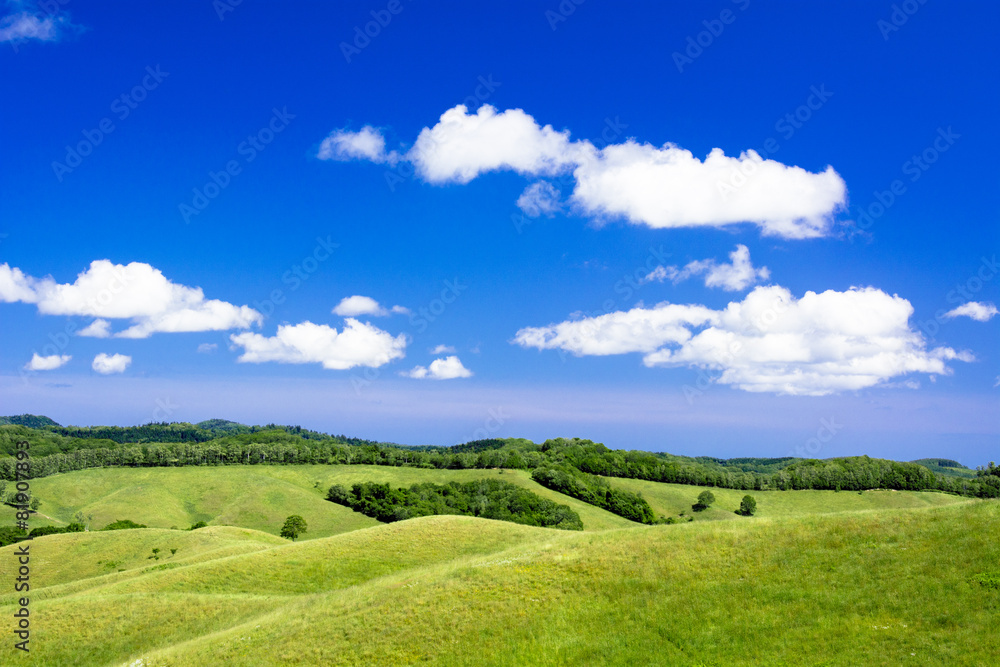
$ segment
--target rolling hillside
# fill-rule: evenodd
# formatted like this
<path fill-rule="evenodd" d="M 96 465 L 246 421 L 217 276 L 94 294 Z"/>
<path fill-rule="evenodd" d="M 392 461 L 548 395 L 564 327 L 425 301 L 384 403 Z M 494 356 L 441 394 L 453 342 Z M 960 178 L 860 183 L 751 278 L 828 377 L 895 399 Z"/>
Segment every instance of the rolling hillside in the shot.
<path fill-rule="evenodd" d="M 238 466 L 162 468 L 113 468 L 84 470 L 32 480 L 33 494 L 43 500 L 41 511 L 44 515 L 34 525 L 69 523 L 76 511 L 93 514 L 92 529 L 122 518 L 159 528 L 186 528 L 199 521 L 254 529 L 277 535 L 286 516 L 297 513 L 305 518 L 310 529 L 302 539 L 316 539 L 375 525 L 378 521 L 325 500 L 326 490 L 333 484 L 349 485 L 363 481 L 385 482 L 398 487 L 421 482 L 447 483 L 499 476 L 496 470 L 444 470 L 362 465 L 340 466 L 304 465 L 300 466 Z M 964 502 L 968 499 L 941 493 L 892 491 L 841 492 L 825 491 L 751 491 L 758 503 L 759 516 L 781 517 L 805 514 L 892 508 L 908 508 Z M 705 512 L 690 511 L 702 487 L 616 478 L 608 480 L 614 486 L 641 493 L 659 515 L 694 517 L 696 521 L 710 519 L 742 519 L 733 513 L 746 491 L 712 488 L 718 502 Z M 529 489 L 542 497 L 570 506 L 582 518 L 585 530 L 601 530 L 634 526 L 633 522 L 534 483 L 527 471 L 507 471 L 500 478 Z M 0 507 L 0 522 L 13 523 L 13 507 Z"/>
<path fill-rule="evenodd" d="M 1000 502 L 991 500 L 936 507 L 648 527 L 581 533 L 534 528 L 467 517 L 426 517 L 293 544 L 249 530 L 217 528 L 191 532 L 150 529 L 99 534 L 52 535 L 33 542 L 40 589 L 34 592 L 32 665 L 364 664 L 622 664 L 734 665 L 755 664 L 870 664 L 995 665 L 1000 653 L 991 635 L 1000 619 L 1000 590 L 979 584 L 976 575 L 1000 571 Z M 141 556 L 155 545 L 178 548 L 172 559 L 150 560 Z M 0 577 L 11 578 L 12 556 L 0 548 Z M 101 573 L 98 562 L 121 557 L 122 572 Z M 6 595 L 0 614 L 12 613 L 12 595 Z M 3 645 L 0 662 L 10 664 L 10 645 Z"/>
<path fill-rule="evenodd" d="M 58 522 L 69 523 L 76 511 L 93 514 L 92 527 L 99 528 L 115 520 L 127 518 L 151 527 L 186 528 L 200 520 L 213 525 L 233 525 L 278 534 L 283 521 L 289 514 L 299 514 L 306 519 L 309 529 L 302 539 L 313 539 L 376 525 L 376 520 L 325 500 L 326 491 L 333 484 L 349 485 L 365 481 L 386 482 L 400 487 L 422 482 L 466 481 L 499 475 L 495 470 L 445 470 L 352 465 L 342 466 L 303 465 L 299 466 L 241 466 L 162 468 L 117 468 L 93 469 L 55 475 L 31 481 L 33 494 L 42 499 L 41 512 Z M 569 506 L 579 514 L 587 530 L 600 530 L 634 525 L 630 521 L 540 486 L 524 471 L 505 471 L 500 478 L 529 489 L 541 496 Z M 0 521 L 13 522 L 13 508 L 5 506 L 0 509 Z"/>

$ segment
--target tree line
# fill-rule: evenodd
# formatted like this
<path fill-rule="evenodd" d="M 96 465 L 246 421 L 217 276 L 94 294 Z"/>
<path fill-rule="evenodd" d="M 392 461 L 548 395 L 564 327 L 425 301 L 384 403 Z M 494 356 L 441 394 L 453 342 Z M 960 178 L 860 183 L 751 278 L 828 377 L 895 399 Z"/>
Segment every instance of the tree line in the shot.
<path fill-rule="evenodd" d="M 328 490 L 327 499 L 383 522 L 394 522 L 422 516 L 441 515 L 464 515 L 512 522 L 526 525 L 573 530 L 583 530 L 583 524 L 578 514 L 569 507 L 543 498 L 529 490 L 499 479 L 481 479 L 463 483 L 455 482 L 441 485 L 432 483 L 415 484 L 408 488 L 393 488 L 387 483 L 368 482 L 355 484 L 349 490 L 341 485 L 334 485 Z"/>
<path fill-rule="evenodd" d="M 541 467 L 532 471 L 532 478 L 543 486 L 601 508 L 635 522 L 647 524 L 663 523 L 666 519 L 658 520 L 648 502 L 639 494 L 613 487 L 603 478 L 581 473 L 568 468 Z"/>
<path fill-rule="evenodd" d="M 993 465 L 977 470 L 974 477 L 964 478 L 936 474 L 923 465 L 870 458 L 866 456 L 819 459 L 698 459 L 641 451 L 614 450 L 588 440 L 556 438 L 540 444 L 521 439 L 475 441 L 454 448 L 436 447 L 414 448 L 341 436 L 307 437 L 290 431 L 297 427 L 274 428 L 247 433 L 230 433 L 205 441 L 118 443 L 112 440 L 60 435 L 50 430 L 0 424 L 0 450 L 9 456 L 0 457 L 0 479 L 14 480 L 14 442 L 29 440 L 33 477 L 97 467 L 122 466 L 132 467 L 210 465 L 356 464 L 449 469 L 509 468 L 531 470 L 554 467 L 600 477 L 613 477 L 746 490 L 781 490 L 812 489 L 854 491 L 874 489 L 935 490 L 982 498 L 1000 497 L 1000 476 Z M 98 427 L 91 434 L 107 434 Z"/>

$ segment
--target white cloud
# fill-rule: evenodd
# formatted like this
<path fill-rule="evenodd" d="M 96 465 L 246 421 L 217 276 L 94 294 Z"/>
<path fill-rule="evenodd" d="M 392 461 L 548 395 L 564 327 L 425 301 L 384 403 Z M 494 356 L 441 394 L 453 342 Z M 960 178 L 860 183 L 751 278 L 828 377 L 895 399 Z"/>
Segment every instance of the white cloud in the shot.
<path fill-rule="evenodd" d="M 339 304 L 333 308 L 332 312 L 343 317 L 354 317 L 363 315 L 380 316 L 385 316 L 391 313 L 396 314 L 407 314 L 411 311 L 401 306 L 393 306 L 390 308 L 386 308 L 379 304 L 375 299 L 366 296 L 354 295 L 341 300 Z"/>
<path fill-rule="evenodd" d="M 188 332 L 245 328 L 263 321 L 262 315 L 248 306 L 238 306 L 219 300 L 206 300 L 202 289 L 169 282 L 159 270 L 146 263 L 133 262 L 127 265 L 113 264 L 108 260 L 96 260 L 71 283 L 60 284 L 50 277 L 39 279 L 28 276 L 6 264 L 0 265 L 0 300 L 36 303 L 39 313 L 50 315 L 89 316 L 104 319 L 130 319 L 133 326 L 114 335 L 126 338 L 145 338 L 156 332 Z M 92 330 L 91 336 L 105 331 L 107 326 L 95 322 L 84 330 Z"/>
<path fill-rule="evenodd" d="M 341 332 L 327 325 L 319 325 L 308 321 L 293 325 L 280 325 L 275 336 L 269 337 L 249 332 L 231 335 L 230 339 L 236 345 L 244 348 L 243 354 L 237 359 L 241 362 L 259 363 L 272 361 L 282 363 L 320 363 L 326 369 L 342 370 L 360 366 L 377 367 L 404 356 L 407 340 L 404 333 L 396 337 L 371 325 L 348 317 Z"/>
<path fill-rule="evenodd" d="M 516 204 L 525 215 L 534 218 L 544 215 L 550 218 L 561 209 L 560 192 L 547 181 L 541 181 L 528 185 L 517 200 Z"/>
<path fill-rule="evenodd" d="M 0 265 L 0 301 L 7 302 L 16 302 L 35 303 L 37 299 L 33 287 L 35 280 L 17 268 L 4 263 Z"/>
<path fill-rule="evenodd" d="M 961 316 L 966 316 L 976 321 L 983 322 L 988 321 L 999 312 L 997 308 L 993 303 L 975 302 L 968 302 L 944 314 L 943 317 L 949 319 Z"/>
<path fill-rule="evenodd" d="M 57 25 L 51 16 L 43 19 L 26 12 L 15 13 L 0 19 L 0 42 L 14 42 L 35 39 L 41 41 L 55 41 L 58 37 Z"/>
<path fill-rule="evenodd" d="M 204 354 L 215 352 L 219 346 L 215 343 L 203 343 L 198 345 L 197 352 Z"/>
<path fill-rule="evenodd" d="M 99 353 L 94 359 L 92 365 L 93 370 L 101 374 L 123 373 L 132 362 L 132 357 L 127 355 L 117 354 L 110 355 L 103 353 Z"/>
<path fill-rule="evenodd" d="M 679 272 L 675 266 L 666 267 L 659 265 L 641 279 L 640 284 L 644 284 L 655 281 L 658 282 L 662 282 L 668 279 L 673 279 L 677 277 Z"/>
<path fill-rule="evenodd" d="M 110 321 L 103 319 L 96 319 L 91 324 L 77 332 L 78 336 L 86 337 L 105 338 L 110 337 Z"/>
<path fill-rule="evenodd" d="M 72 359 L 71 355 L 59 355 L 41 356 L 34 352 L 31 361 L 24 366 L 25 370 L 37 371 L 45 371 L 57 369 L 64 365 Z"/>
<path fill-rule="evenodd" d="M 588 141 L 572 141 L 568 131 L 556 131 L 549 125 L 542 126 L 520 108 L 499 112 L 491 105 L 483 105 L 473 115 L 461 104 L 443 113 L 437 124 L 420 132 L 412 148 L 397 159 L 413 163 L 417 174 L 430 183 L 466 183 L 486 172 L 509 169 L 529 178 L 572 172 L 576 182 L 570 201 L 581 213 L 600 218 L 613 217 L 655 228 L 722 226 L 749 222 L 759 226 L 763 234 L 799 239 L 828 235 L 835 212 L 846 205 L 846 186 L 831 166 L 817 173 L 762 158 L 751 150 L 733 158 L 714 148 L 703 161 L 672 143 L 658 147 L 631 139 L 599 149 Z M 368 159 L 377 163 L 388 160 L 381 137 L 363 136 L 359 133 L 333 132 L 327 152 L 331 159 Z M 559 201 L 552 198 L 554 188 L 536 183 L 523 192 L 517 203 L 527 212 L 538 209 L 540 215 Z"/>
<path fill-rule="evenodd" d="M 454 347 L 448 345 L 440 344 L 431 349 L 429 353 L 436 355 L 440 354 L 453 353 L 456 351 Z"/>
<path fill-rule="evenodd" d="M 707 369 L 721 373 L 716 381 L 748 391 L 803 395 L 820 395 L 875 386 L 906 373 L 950 374 L 946 360 L 974 361 L 972 354 L 942 347 L 927 350 L 925 339 L 908 325 L 913 309 L 908 301 L 873 288 L 855 288 L 845 291 L 808 292 L 797 301 L 785 287 L 756 287 L 742 302 L 732 302 L 719 311 L 699 305 L 664 304 L 540 327 L 527 327 L 517 332 L 513 342 L 538 349 L 560 349 L 578 356 L 642 353 L 645 366 L 683 366 Z"/>
<path fill-rule="evenodd" d="M 713 149 L 703 162 L 688 151 L 668 143 L 661 148 L 629 140 L 624 143 L 605 147 L 596 159 L 584 163 L 573 173 L 578 181 L 571 200 L 590 215 L 621 216 L 630 222 L 656 228 L 695 227 L 717 227 L 746 222 L 758 224 L 763 234 L 796 239 L 824 236 L 829 233 L 833 213 L 846 204 L 846 188 L 842 179 L 831 167 L 820 173 L 811 173 L 801 168 L 763 159 L 750 150 L 737 157 L 727 157 L 721 149 Z M 755 172 L 742 186 L 727 194 L 720 191 L 734 173 L 742 173 L 751 169 Z"/>
<path fill-rule="evenodd" d="M 586 142 L 570 142 L 568 131 L 558 132 L 549 125 L 540 127 L 531 116 L 520 109 L 509 109 L 500 113 L 492 106 L 483 104 L 475 114 L 468 114 L 465 105 L 459 105 L 445 112 L 434 127 L 423 129 L 405 158 L 414 164 L 419 174 L 430 183 L 467 183 L 482 173 L 498 170 L 512 170 L 525 175 L 552 175 L 574 166 L 584 159 L 584 153 L 593 153 L 594 147 Z"/>
<path fill-rule="evenodd" d="M 452 355 L 444 358 L 434 360 L 428 367 L 420 366 L 415 366 L 412 370 L 400 373 L 404 376 L 417 379 L 428 379 L 441 380 L 472 377 L 473 373 L 465 368 L 457 356 Z"/>
<path fill-rule="evenodd" d="M 367 125 L 357 132 L 339 130 L 332 132 L 321 144 L 317 155 L 318 159 L 327 160 L 346 161 L 356 159 L 364 159 L 377 163 L 386 163 L 395 164 L 399 157 L 396 152 L 386 153 L 385 146 L 385 139 L 379 130 L 371 126 Z"/>
<path fill-rule="evenodd" d="M 71 23 L 67 13 L 36 12 L 24 11 L 25 6 L 33 6 L 21 0 L 9 0 L 7 4 L 17 11 L 4 17 L 0 18 L 0 42 L 10 42 L 15 44 L 31 40 L 50 42 L 59 41 L 62 37 L 71 32 L 79 32 L 82 28 Z"/>
<path fill-rule="evenodd" d="M 730 254 L 731 264 L 720 264 L 711 259 L 692 261 L 680 270 L 675 267 L 658 266 L 640 282 L 663 281 L 670 278 L 675 284 L 692 276 L 704 274 L 706 287 L 719 287 L 728 291 L 740 291 L 747 288 L 759 279 L 764 280 L 769 279 L 770 273 L 767 267 L 754 268 L 750 260 L 749 248 L 741 244 Z"/>
<path fill-rule="evenodd" d="M 713 322 L 717 315 L 715 311 L 703 306 L 696 306 L 663 304 L 652 309 L 638 307 L 626 312 L 619 311 L 591 318 L 582 318 L 544 327 L 530 327 L 519 330 L 514 341 L 525 347 L 534 347 L 538 349 L 561 349 L 578 356 L 603 356 L 636 352 L 651 353 L 669 343 L 682 344 L 691 338 L 691 327 Z"/>

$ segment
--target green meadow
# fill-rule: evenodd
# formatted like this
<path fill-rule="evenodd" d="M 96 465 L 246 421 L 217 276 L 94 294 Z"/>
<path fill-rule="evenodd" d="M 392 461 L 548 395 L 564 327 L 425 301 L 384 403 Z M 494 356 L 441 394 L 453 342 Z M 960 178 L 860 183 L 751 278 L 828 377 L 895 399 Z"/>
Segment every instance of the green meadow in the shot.
<path fill-rule="evenodd" d="M 673 525 L 643 526 L 536 485 L 526 472 L 307 465 L 92 469 L 33 480 L 32 489 L 52 523 L 70 522 L 77 511 L 92 515 L 92 529 L 126 517 L 150 528 L 48 535 L 31 541 L 31 664 L 112 666 L 441 664 L 450 665 L 870 665 L 984 665 L 1000 663 L 1000 648 L 992 637 L 1000 620 L 1000 568 L 1000 502 L 925 492 L 757 491 L 758 516 L 742 517 L 733 513 L 745 491 L 712 488 L 717 501 L 702 513 L 690 510 L 702 488 L 613 478 L 611 484 L 642 493 L 658 514 L 696 518 Z M 494 475 L 574 508 L 584 520 L 584 532 L 547 529 L 463 516 L 434 516 L 384 524 L 324 500 L 328 486 L 374 480 L 404 486 L 419 482 L 466 481 Z M 310 528 L 296 543 L 276 536 L 284 517 L 301 513 Z M 0 580 L 11 581 L 15 575 L 14 545 L 0 549 Z M 0 664 L 27 664 L 7 640 L 0 649 Z M 0 596 L 0 614 L 9 619 L 18 600 L 9 589 Z M 184 530 L 196 521 L 207 521 L 208 528 Z"/>

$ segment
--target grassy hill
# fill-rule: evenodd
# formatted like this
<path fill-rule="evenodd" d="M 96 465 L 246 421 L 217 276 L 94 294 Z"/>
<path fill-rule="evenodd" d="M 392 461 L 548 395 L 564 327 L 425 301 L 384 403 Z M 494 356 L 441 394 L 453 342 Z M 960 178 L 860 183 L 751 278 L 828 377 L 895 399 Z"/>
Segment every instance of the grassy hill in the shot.
<path fill-rule="evenodd" d="M 146 657 L 145 665 L 411 664 L 421 662 L 462 665 L 653 664 L 702 665 L 797 664 L 986 665 L 1000 661 L 1000 649 L 991 637 L 1000 619 L 1000 590 L 977 584 L 976 575 L 1000 571 L 1000 500 L 965 501 L 947 506 L 702 522 L 579 533 L 452 516 L 428 517 L 294 543 L 246 529 L 212 528 L 191 532 L 156 529 L 47 536 L 31 544 L 39 588 L 32 602 L 32 665 L 123 665 Z M 0 581 L 13 577 L 13 547 L 0 548 Z M 142 556 L 155 546 L 178 548 L 175 556 L 155 561 Z M 0 646 L 0 664 L 15 664 L 9 641 Z M 0 597 L 0 613 L 10 618 L 12 594 Z M 101 573 L 107 558 L 122 560 L 113 572 Z"/>
<path fill-rule="evenodd" d="M 304 516 L 310 529 L 302 539 L 316 539 L 376 525 L 378 521 L 325 500 L 326 490 L 333 484 L 349 485 L 363 481 L 385 482 L 395 486 L 408 486 L 420 482 L 464 482 L 494 476 L 531 490 L 542 497 L 570 506 L 582 518 L 585 530 L 602 530 L 635 526 L 630 521 L 537 484 L 527 471 L 448 470 L 356 465 L 291 465 L 160 468 L 105 468 L 64 473 L 31 481 L 33 494 L 41 499 L 43 516 L 32 525 L 67 524 L 78 510 L 93 515 L 92 528 L 99 528 L 115 520 L 127 518 L 154 528 L 186 528 L 197 522 L 244 527 L 277 535 L 285 518 L 292 513 Z M 815 513 L 917 507 L 958 503 L 967 499 L 942 493 L 891 491 L 840 492 L 826 491 L 751 491 L 758 503 L 758 516 L 781 517 Z M 734 513 L 745 491 L 713 488 L 717 501 L 708 511 L 694 513 L 690 509 L 702 487 L 616 478 L 608 480 L 614 486 L 643 494 L 657 514 L 694 516 L 695 520 L 742 519 Z M 0 522 L 13 523 L 13 507 L 0 507 Z"/>
<path fill-rule="evenodd" d="M 795 491 L 750 491 L 716 488 L 709 489 L 717 500 L 709 509 L 699 512 L 692 511 L 692 507 L 703 487 L 652 482 L 637 480 L 616 478 L 608 481 L 614 486 L 642 494 L 657 514 L 676 517 L 684 511 L 684 518 L 693 516 L 695 520 L 739 520 L 743 518 L 735 513 L 743 496 L 750 493 L 757 502 L 757 516 L 778 518 L 804 515 L 869 510 L 902 509 L 948 505 L 967 502 L 968 498 L 937 492 L 923 492 L 880 490 L 871 490 L 862 492 L 801 490 Z"/>
<path fill-rule="evenodd" d="M 89 469 L 32 480 L 32 494 L 42 500 L 41 511 L 53 521 L 37 520 L 32 525 L 70 523 L 76 511 L 93 514 L 92 527 L 99 528 L 115 520 L 127 518 L 154 528 L 186 528 L 200 520 L 213 525 L 235 525 L 277 535 L 286 516 L 297 513 L 305 518 L 310 529 L 302 538 L 313 539 L 376 525 L 378 521 L 325 500 L 326 490 L 333 484 L 349 485 L 363 481 L 387 482 L 395 486 L 408 486 L 420 482 L 468 481 L 493 476 L 532 490 L 542 497 L 569 506 L 579 514 L 587 531 L 632 526 L 632 522 L 534 483 L 527 471 L 463 470 L 446 470 L 353 465 L 349 466 L 293 465 L 160 468 L 119 468 Z M 0 507 L 0 522 L 13 523 L 13 507 Z"/>

